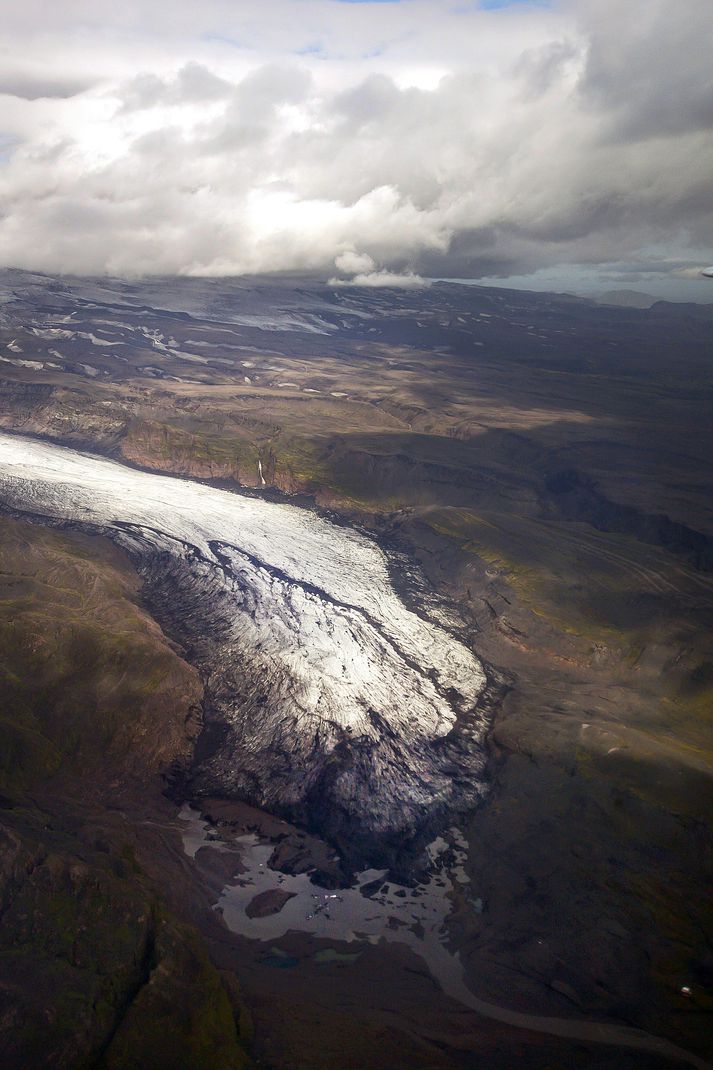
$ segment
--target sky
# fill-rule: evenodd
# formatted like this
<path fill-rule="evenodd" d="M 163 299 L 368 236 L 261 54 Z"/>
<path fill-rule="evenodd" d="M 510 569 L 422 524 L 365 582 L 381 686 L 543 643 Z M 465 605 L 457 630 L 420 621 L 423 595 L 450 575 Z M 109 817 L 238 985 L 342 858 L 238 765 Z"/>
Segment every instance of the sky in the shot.
<path fill-rule="evenodd" d="M 422 277 L 471 278 L 583 292 L 627 288 L 685 300 L 713 300 L 713 282 L 700 279 L 700 269 L 713 263 L 713 17 L 709 0 L 527 0 L 124 0 L 0 1 L 0 265 L 48 272 L 217 275 L 303 270 L 365 285 L 417 285 Z"/>

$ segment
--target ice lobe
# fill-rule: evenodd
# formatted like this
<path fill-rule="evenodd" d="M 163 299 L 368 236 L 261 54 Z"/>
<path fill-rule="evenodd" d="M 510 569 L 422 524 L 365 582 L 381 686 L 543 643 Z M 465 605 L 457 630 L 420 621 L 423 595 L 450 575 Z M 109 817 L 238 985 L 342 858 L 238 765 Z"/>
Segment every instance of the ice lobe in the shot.
<path fill-rule="evenodd" d="M 303 819 L 336 834 L 347 823 L 363 837 L 412 835 L 430 814 L 474 803 L 481 789 L 485 719 L 476 706 L 486 683 L 482 666 L 470 649 L 443 628 L 409 610 L 393 590 L 386 555 L 374 540 L 297 507 L 234 494 L 189 481 L 138 472 L 116 463 L 61 447 L 0 433 L 0 500 L 9 507 L 49 517 L 97 526 L 129 550 L 203 673 L 207 685 L 210 746 L 205 747 L 194 779 L 198 790 L 226 792 Z"/>

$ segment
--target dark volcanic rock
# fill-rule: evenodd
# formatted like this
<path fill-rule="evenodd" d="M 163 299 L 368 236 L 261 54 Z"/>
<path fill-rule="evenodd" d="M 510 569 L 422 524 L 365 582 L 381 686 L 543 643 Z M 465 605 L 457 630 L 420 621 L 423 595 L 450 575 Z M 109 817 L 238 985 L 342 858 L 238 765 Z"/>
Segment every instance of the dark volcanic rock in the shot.
<path fill-rule="evenodd" d="M 258 894 L 251 901 L 246 908 L 246 913 L 249 918 L 261 918 L 279 913 L 287 902 L 297 894 L 277 889 L 271 889 Z"/>

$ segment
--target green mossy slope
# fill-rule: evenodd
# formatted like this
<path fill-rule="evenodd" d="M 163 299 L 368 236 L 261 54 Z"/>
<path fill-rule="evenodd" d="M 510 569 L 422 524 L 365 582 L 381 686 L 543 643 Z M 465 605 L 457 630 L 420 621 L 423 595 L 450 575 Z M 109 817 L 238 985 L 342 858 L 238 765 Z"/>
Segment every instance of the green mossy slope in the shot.
<path fill-rule="evenodd" d="M 142 1068 L 146 1070 L 238 1070 L 250 1064 L 244 1049 L 245 1014 L 234 977 L 215 970 L 200 937 L 167 909 L 160 892 L 137 863 L 124 808 L 150 816 L 160 796 L 160 774 L 189 755 L 202 688 L 194 671 L 176 653 L 156 624 L 139 605 L 139 580 L 123 556 L 102 540 L 3 519 L 0 523 L 0 1029 L 0 1064 L 6 1070 L 49 1067 L 71 1070 Z"/>

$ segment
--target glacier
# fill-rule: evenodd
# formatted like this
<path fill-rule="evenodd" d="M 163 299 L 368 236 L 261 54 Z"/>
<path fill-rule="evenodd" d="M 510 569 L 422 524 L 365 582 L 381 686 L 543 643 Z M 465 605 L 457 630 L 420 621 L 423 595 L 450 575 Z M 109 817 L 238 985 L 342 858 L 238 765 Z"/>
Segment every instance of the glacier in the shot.
<path fill-rule="evenodd" d="M 69 523 L 110 536 L 133 557 L 158 618 L 200 668 L 206 687 L 206 725 L 190 780 L 193 792 L 229 795 L 290 816 L 335 837 L 366 845 L 379 836 L 394 843 L 413 836 L 435 816 L 471 807 L 484 792 L 487 677 L 482 664 L 468 644 L 440 621 L 409 608 L 393 587 L 393 560 L 372 537 L 297 506 L 130 468 L 112 460 L 38 440 L 0 432 L 0 503 L 4 509 L 52 522 Z"/>

